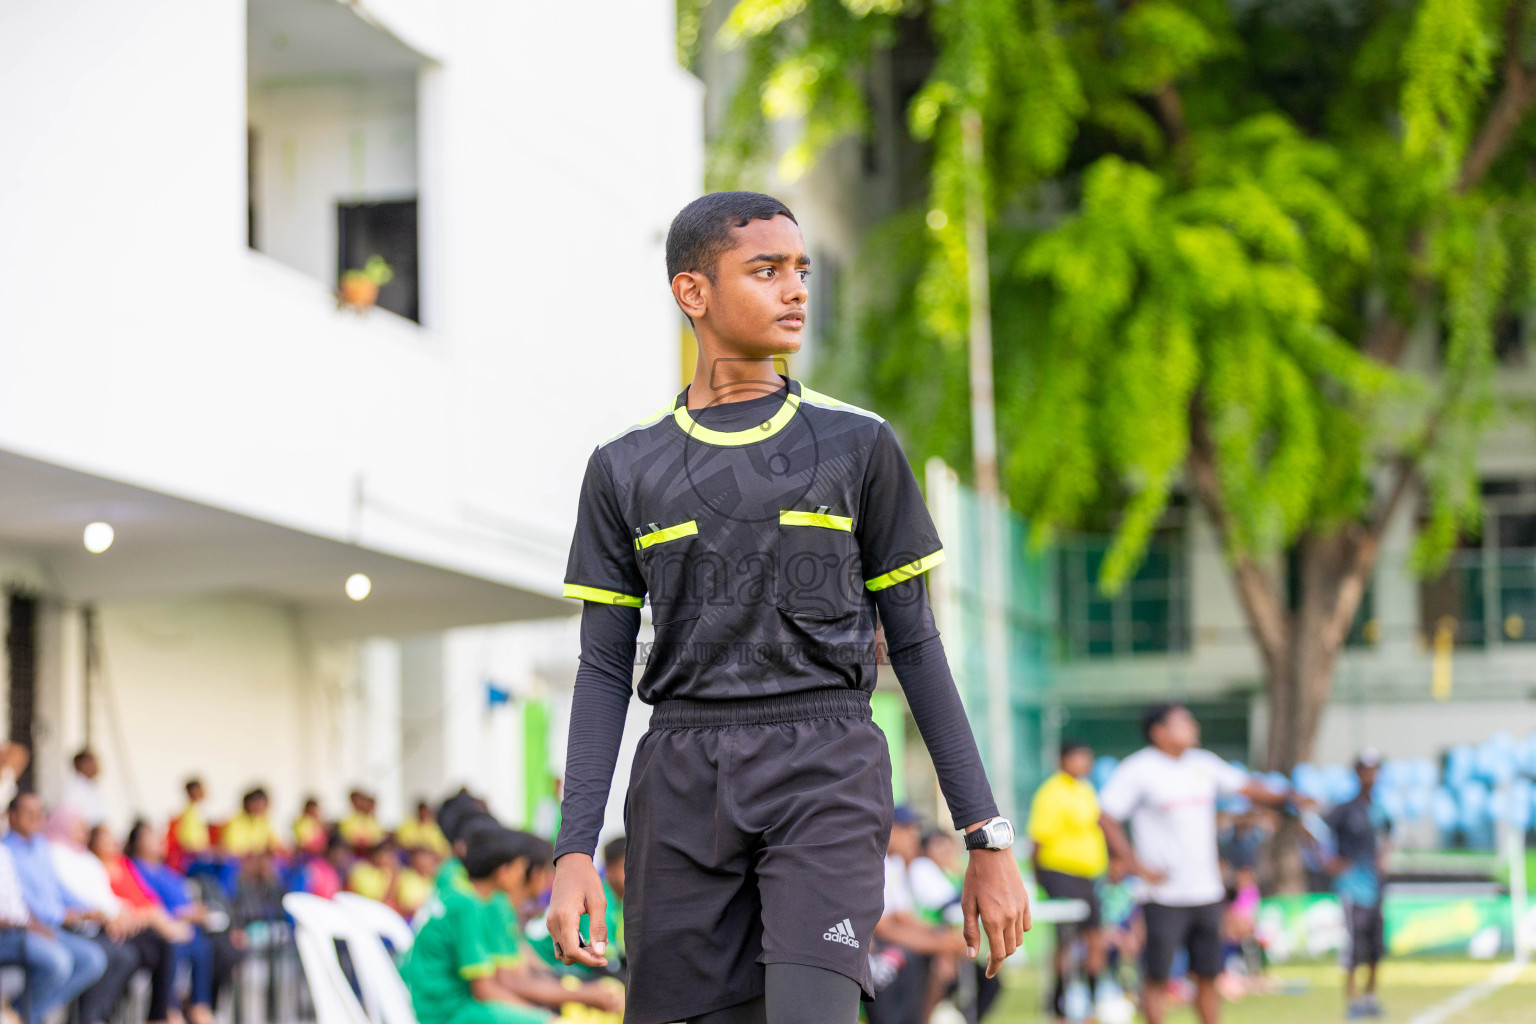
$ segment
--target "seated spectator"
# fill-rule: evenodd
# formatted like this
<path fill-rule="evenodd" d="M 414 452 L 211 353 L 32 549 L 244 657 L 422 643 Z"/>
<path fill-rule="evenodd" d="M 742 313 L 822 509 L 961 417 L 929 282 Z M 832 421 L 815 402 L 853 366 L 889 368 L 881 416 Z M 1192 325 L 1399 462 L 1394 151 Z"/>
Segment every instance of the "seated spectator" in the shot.
<path fill-rule="evenodd" d="M 347 878 L 347 887 L 349 891 L 380 902 L 393 905 L 395 885 L 399 871 L 398 851 L 392 838 L 387 835 L 375 845 L 353 867 Z"/>
<path fill-rule="evenodd" d="M 221 841 L 224 851 L 231 856 L 245 858 L 257 855 L 276 853 L 279 848 L 277 836 L 268 817 L 269 799 L 264 789 L 258 787 L 246 793 L 242 799 L 242 811 L 224 826 Z"/>
<path fill-rule="evenodd" d="M 285 890 L 280 879 L 275 858 L 268 852 L 258 852 L 244 858 L 233 904 L 233 913 L 236 927 L 243 929 L 253 921 L 271 922 L 283 920 L 285 914 L 280 903 Z"/>
<path fill-rule="evenodd" d="M 418 848 L 410 851 L 410 864 L 400 872 L 395 889 L 395 908 L 408 919 L 412 918 L 431 897 L 434 891 L 434 882 L 442 859 L 430 849 Z"/>
<path fill-rule="evenodd" d="M 332 898 L 343 889 L 355 859 L 350 846 L 346 842 L 334 828 L 328 835 L 324 857 L 308 856 L 301 873 L 301 884 L 303 891 L 328 899 Z"/>
<path fill-rule="evenodd" d="M 376 802 L 372 796 L 363 790 L 353 790 L 348 795 L 353 810 L 338 823 L 341 834 L 357 854 L 363 856 L 383 839 L 385 832 L 375 818 L 373 813 Z"/>
<path fill-rule="evenodd" d="M 536 895 L 530 882 L 531 870 L 548 863 L 553 850 L 548 843 L 528 834 L 499 829 L 479 829 L 464 853 L 470 891 L 451 890 L 439 896 L 432 916 L 423 924 L 403 971 L 420 1024 L 541 1024 L 552 1019 L 550 1009 L 573 1002 L 614 1013 L 623 1011 L 623 987 L 614 981 L 567 984 L 518 949 L 519 923 L 513 909 Z"/>
<path fill-rule="evenodd" d="M 152 926 L 152 916 L 126 906 L 113 892 L 108 873 L 102 862 L 86 846 L 91 833 L 106 833 L 105 825 L 89 829 L 71 807 L 62 807 L 51 816 L 47 829 L 50 856 L 56 873 L 68 897 L 102 914 L 103 923 L 91 936 L 107 956 L 108 968 L 100 983 L 100 997 L 108 1008 L 115 1007 L 126 991 L 133 974 L 142 967 L 152 975 L 147 1022 L 166 1022 L 169 1018 L 170 997 L 175 978 L 176 959 L 170 941 Z"/>
<path fill-rule="evenodd" d="M 165 863 L 164 849 L 155 832 L 146 822 L 140 821 L 129 831 L 125 851 L 128 864 L 144 890 L 160 909 L 189 930 L 189 937 L 177 946 L 178 959 L 189 966 L 191 989 L 187 1015 L 192 1024 L 209 1024 L 213 1019 L 223 992 L 227 989 L 237 965 L 243 957 L 244 934 L 231 929 L 228 910 L 206 903 L 191 880 Z M 104 844 L 95 850 L 106 862 L 118 851 Z"/>
<path fill-rule="evenodd" d="M 396 840 L 401 848 L 407 851 L 419 849 L 428 849 L 441 857 L 446 856 L 449 851 L 449 845 L 427 801 L 421 800 L 417 802 L 415 817 L 402 823 L 396 834 Z"/>
<path fill-rule="evenodd" d="M 961 857 L 962 847 L 953 832 L 933 830 L 923 835 L 921 843 L 922 854 L 909 865 L 909 881 L 916 909 L 922 918 L 932 924 L 960 924 L 964 920 L 960 905 L 964 868 Z"/>
<path fill-rule="evenodd" d="M 77 963 L 67 948 L 57 940 L 53 930 L 32 918 L 22 892 L 21 884 L 12 858 L 9 844 L 0 843 L 0 963 L 19 965 L 24 969 L 26 991 L 22 1002 L 27 1013 L 26 1024 L 41 1024 L 54 1010 L 71 1002 L 95 980 L 86 965 Z"/>
<path fill-rule="evenodd" d="M 893 959 L 897 968 L 888 984 L 867 1007 L 871 1024 L 919 1024 L 928 1020 L 936 1004 L 957 978 L 960 964 L 975 965 L 966 958 L 966 944 L 960 928 L 926 923 L 918 917 L 910 881 L 909 866 L 921 853 L 921 834 L 917 816 L 905 804 L 896 809 L 886 860 L 885 910 L 874 931 L 880 950 L 893 947 L 901 952 Z"/>
<path fill-rule="evenodd" d="M 0 805 L 8 805 L 18 791 L 18 780 L 25 771 L 30 760 L 30 750 L 26 745 L 14 742 L 0 742 Z"/>
<path fill-rule="evenodd" d="M 48 940 L 64 954 L 55 963 L 69 973 L 63 985 L 51 994 L 52 1008 L 80 996 L 80 1024 L 101 1024 L 109 1007 L 102 1003 L 99 986 L 108 967 L 107 954 L 94 942 L 70 928 L 87 923 L 100 924 L 105 916 L 68 897 L 53 868 L 47 842 L 42 834 L 45 818 L 42 802 L 34 793 L 22 792 L 12 799 L 9 811 L 10 832 L 1 841 L 9 851 L 32 924 L 28 937 L 29 946 L 38 939 Z M 47 996 L 37 1001 L 50 1002 Z"/>
<path fill-rule="evenodd" d="M 439 805 L 436 815 L 436 821 L 451 845 L 456 832 L 464 820 L 471 816 L 488 814 L 488 806 L 484 800 L 473 795 L 466 788 L 461 788 Z"/>
<path fill-rule="evenodd" d="M 311 796 L 305 800 L 300 816 L 293 822 L 293 835 L 296 849 L 312 856 L 324 856 L 327 848 L 329 832 L 322 818 L 318 799 Z"/>
<path fill-rule="evenodd" d="M 182 812 L 171 820 L 168 833 L 175 856 L 169 859 L 181 870 L 185 870 L 186 863 L 198 860 L 207 856 L 211 848 L 210 831 L 201 805 L 205 798 L 205 790 L 201 779 L 191 778 L 184 785 L 187 803 Z"/>
<path fill-rule="evenodd" d="M 100 773 L 99 761 L 92 749 L 86 748 L 78 752 L 73 759 L 73 774 L 66 784 L 63 797 L 59 802 L 60 806 L 72 808 L 90 827 L 103 822 L 107 816 L 106 804 L 97 781 Z"/>
<path fill-rule="evenodd" d="M 534 914 L 528 918 L 524 930 L 529 945 L 542 961 L 558 973 L 590 978 L 608 975 L 624 980 L 627 975 L 627 960 L 624 949 L 623 902 L 625 887 L 625 855 L 627 846 L 625 837 L 620 836 L 605 844 L 602 851 L 604 870 L 603 886 L 606 899 L 606 924 L 608 969 L 600 970 L 581 964 L 565 965 L 555 956 L 553 939 L 548 930 L 543 914 Z M 590 919 L 584 913 L 578 923 L 579 934 L 591 936 Z"/>
<path fill-rule="evenodd" d="M 469 892 L 468 880 L 463 861 L 469 837 L 479 830 L 495 830 L 503 827 L 489 813 L 478 810 L 470 810 L 453 818 L 453 833 L 449 835 L 453 856 L 444 862 L 435 880 L 435 888 L 439 894 L 453 890 Z"/>

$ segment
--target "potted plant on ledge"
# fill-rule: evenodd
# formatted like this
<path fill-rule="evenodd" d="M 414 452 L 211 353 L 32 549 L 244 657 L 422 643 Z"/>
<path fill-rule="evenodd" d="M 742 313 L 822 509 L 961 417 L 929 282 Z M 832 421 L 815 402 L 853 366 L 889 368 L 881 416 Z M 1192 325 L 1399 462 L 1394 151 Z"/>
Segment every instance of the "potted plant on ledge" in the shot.
<path fill-rule="evenodd" d="M 337 293 L 339 308 L 344 307 L 359 312 L 366 312 L 377 304 L 379 289 L 393 278 L 392 267 L 380 256 L 376 254 L 369 257 L 362 269 L 348 269 L 342 273 Z"/>

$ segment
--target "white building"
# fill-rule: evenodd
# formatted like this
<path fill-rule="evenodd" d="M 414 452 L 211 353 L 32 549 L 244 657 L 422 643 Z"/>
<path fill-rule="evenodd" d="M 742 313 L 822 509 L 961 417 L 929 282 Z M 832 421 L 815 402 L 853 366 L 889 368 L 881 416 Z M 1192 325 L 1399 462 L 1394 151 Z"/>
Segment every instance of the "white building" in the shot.
<path fill-rule="evenodd" d="M 665 227 L 701 185 L 701 85 L 676 64 L 672 0 L 610 0 L 578 5 L 472 0 L 83 0 L 0 5 L 0 487 L 0 565 L 10 734 L 33 740 L 43 795 L 57 794 L 71 753 L 89 739 L 104 763 L 103 786 L 118 818 L 176 811 L 185 776 L 204 776 L 217 814 L 233 813 L 243 788 L 264 783 L 283 822 L 311 789 L 336 813 L 349 786 L 377 789 L 386 820 L 412 797 L 469 781 L 514 820 L 529 814 L 528 782 L 559 762 L 543 743 L 546 714 L 563 743 L 560 696 L 576 670 L 575 603 L 559 597 L 581 472 L 595 442 L 642 416 L 676 390 L 679 317 L 663 283 Z M 367 315 L 337 308 L 337 272 L 385 256 L 396 275 Z M 111 524 L 112 546 L 94 555 L 81 542 L 87 523 Z M 359 572 L 372 581 L 366 600 L 351 600 L 343 587 Z"/>

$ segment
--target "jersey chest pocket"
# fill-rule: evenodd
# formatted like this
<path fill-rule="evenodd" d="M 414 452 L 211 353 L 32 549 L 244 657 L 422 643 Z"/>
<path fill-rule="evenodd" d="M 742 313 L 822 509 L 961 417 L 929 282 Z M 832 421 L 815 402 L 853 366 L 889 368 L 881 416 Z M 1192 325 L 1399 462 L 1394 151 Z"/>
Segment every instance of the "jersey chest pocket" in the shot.
<path fill-rule="evenodd" d="M 664 527 L 654 523 L 636 529 L 635 546 L 642 573 L 645 577 L 652 608 L 652 624 L 657 625 L 698 617 L 702 601 L 713 585 L 713 575 L 706 579 L 699 578 L 709 569 L 698 557 L 698 525 L 696 519 Z"/>
<path fill-rule="evenodd" d="M 858 587 L 860 562 L 851 518 L 827 514 L 823 505 L 815 512 L 784 510 L 779 513 L 776 592 L 778 608 L 796 619 L 828 621 L 839 620 L 856 612 L 862 596 Z"/>

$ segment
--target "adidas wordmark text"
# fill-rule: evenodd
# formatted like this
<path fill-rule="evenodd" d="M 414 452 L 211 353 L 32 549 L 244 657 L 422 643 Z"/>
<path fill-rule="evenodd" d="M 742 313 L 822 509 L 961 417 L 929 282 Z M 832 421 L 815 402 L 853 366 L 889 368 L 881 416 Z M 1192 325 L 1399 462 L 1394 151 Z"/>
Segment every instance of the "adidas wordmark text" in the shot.
<path fill-rule="evenodd" d="M 860 948 L 860 944 L 855 938 L 853 929 L 850 920 L 846 918 L 824 933 L 823 938 L 828 941 L 838 942 L 856 949 Z"/>

